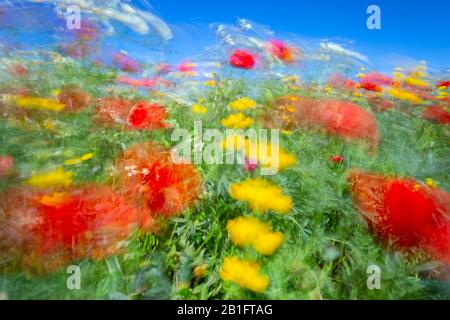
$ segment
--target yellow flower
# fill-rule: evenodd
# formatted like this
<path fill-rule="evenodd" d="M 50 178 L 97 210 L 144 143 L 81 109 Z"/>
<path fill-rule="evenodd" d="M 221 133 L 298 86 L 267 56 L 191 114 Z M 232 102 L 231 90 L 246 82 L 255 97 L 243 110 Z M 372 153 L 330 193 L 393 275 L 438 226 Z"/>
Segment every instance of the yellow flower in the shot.
<path fill-rule="evenodd" d="M 366 77 L 366 74 L 362 73 L 359 73 L 355 76 L 358 78 L 362 78 Z"/>
<path fill-rule="evenodd" d="M 433 188 L 437 188 L 438 185 L 437 184 L 432 178 L 428 178 L 426 179 L 426 183 L 429 187 Z"/>
<path fill-rule="evenodd" d="M 255 101 L 251 99 L 246 97 L 242 97 L 234 101 L 229 104 L 230 108 L 237 111 L 243 111 L 249 109 L 253 109 L 256 107 L 256 103 Z"/>
<path fill-rule="evenodd" d="M 59 102 L 59 101 L 42 98 L 34 97 L 16 97 L 15 100 L 15 104 L 20 107 L 22 108 L 31 109 L 38 109 L 54 111 L 60 111 L 64 109 L 65 105 Z"/>
<path fill-rule="evenodd" d="M 208 80 L 204 82 L 205 85 L 211 87 L 213 87 L 217 85 L 216 81 L 214 80 Z"/>
<path fill-rule="evenodd" d="M 194 268 L 193 273 L 196 278 L 199 279 L 204 277 L 206 273 L 207 268 L 206 264 L 201 264 L 203 265 L 198 265 Z"/>
<path fill-rule="evenodd" d="M 222 142 L 222 144 L 223 148 L 228 150 L 231 152 L 234 151 L 238 151 L 244 149 L 247 143 L 247 139 L 243 136 L 241 135 L 236 134 L 232 135 L 228 135 Z M 233 149 L 234 150 L 229 150 L 231 149 Z"/>
<path fill-rule="evenodd" d="M 269 210 L 282 214 L 287 213 L 292 209 L 292 201 L 291 197 L 284 195 L 281 188 L 267 180 L 260 178 L 256 178 L 254 179 L 247 179 L 239 183 L 231 183 L 229 191 L 231 197 L 237 200 L 247 202 L 252 209 L 261 212 Z"/>
<path fill-rule="evenodd" d="M 253 124 L 253 119 L 244 115 L 243 113 L 239 113 L 235 114 L 232 114 L 228 116 L 228 117 L 221 120 L 221 124 L 226 127 L 228 128 L 243 129 L 249 127 Z"/>
<path fill-rule="evenodd" d="M 417 87 L 427 87 L 430 85 L 425 81 L 416 77 L 408 77 L 404 79 L 404 82 L 409 85 Z"/>
<path fill-rule="evenodd" d="M 398 99 L 409 102 L 414 104 L 418 104 L 422 103 L 422 100 L 418 96 L 413 93 L 396 88 L 391 88 L 388 92 L 390 95 Z"/>
<path fill-rule="evenodd" d="M 66 187 L 71 185 L 72 183 L 73 172 L 67 172 L 62 168 L 58 168 L 52 171 L 38 175 L 33 174 L 31 178 L 28 179 L 27 183 L 32 186 L 42 188 L 62 186 Z"/>
<path fill-rule="evenodd" d="M 94 154 L 92 151 L 91 153 L 87 153 L 78 158 L 74 158 L 66 160 L 64 162 L 65 165 L 75 165 L 81 163 L 90 159 L 93 158 Z"/>
<path fill-rule="evenodd" d="M 274 158 L 277 156 L 272 154 L 271 144 L 267 142 L 265 145 L 258 143 L 251 143 L 251 141 L 243 136 L 234 134 L 233 136 L 227 136 L 227 138 L 222 141 L 223 148 L 227 150 L 227 152 L 243 151 L 246 156 L 256 161 L 264 168 L 273 167 L 279 170 L 283 170 L 292 166 L 298 161 L 294 154 L 286 152 L 281 146 L 278 150 L 278 158 Z M 289 131 L 285 131 L 284 134 L 289 135 L 293 133 Z M 277 161 L 278 163 L 278 167 L 274 166 Z"/>
<path fill-rule="evenodd" d="M 284 76 L 282 79 L 283 82 L 297 83 L 301 81 L 300 80 L 299 76 L 295 75 L 290 75 L 292 76 Z"/>
<path fill-rule="evenodd" d="M 234 244 L 242 247 L 247 245 L 252 246 L 255 250 L 264 255 L 271 255 L 276 251 L 283 241 L 283 235 L 279 232 L 273 232 L 270 225 L 265 223 L 259 222 L 255 217 L 239 217 L 235 219 L 227 221 L 227 229 L 230 234 L 231 240 Z"/>
<path fill-rule="evenodd" d="M 265 168 L 270 167 L 275 167 L 275 163 L 278 162 L 278 170 L 283 170 L 294 165 L 297 161 L 297 160 L 294 154 L 286 152 L 283 148 L 279 148 L 278 155 L 278 159 L 275 159 L 276 155 L 272 153 L 271 143 L 264 145 L 260 143 L 256 144 L 251 144 L 249 140 L 246 140 L 245 154 L 252 159 L 257 160 L 260 165 Z"/>
<path fill-rule="evenodd" d="M 197 113 L 202 114 L 207 112 L 207 108 L 206 108 L 203 106 L 199 104 L 194 104 L 192 107 L 192 111 L 193 113 Z"/>
<path fill-rule="evenodd" d="M 265 291 L 269 283 L 268 277 L 260 274 L 260 265 L 255 262 L 245 260 L 241 260 L 234 256 L 232 257 L 225 257 L 220 273 L 221 278 L 225 281 L 231 281 L 235 283 L 244 288 L 248 289 L 257 293 L 261 293 Z"/>
<path fill-rule="evenodd" d="M 392 73 L 394 77 L 398 80 L 404 77 L 404 75 L 400 72 L 397 71 Z"/>

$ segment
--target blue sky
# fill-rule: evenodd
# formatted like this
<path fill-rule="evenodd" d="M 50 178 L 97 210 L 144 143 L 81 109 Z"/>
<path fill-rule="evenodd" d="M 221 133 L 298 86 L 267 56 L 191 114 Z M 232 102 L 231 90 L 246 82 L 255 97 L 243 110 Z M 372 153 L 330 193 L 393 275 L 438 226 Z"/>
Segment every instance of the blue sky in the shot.
<path fill-rule="evenodd" d="M 425 59 L 434 70 L 450 67 L 450 40 L 449 29 L 450 1 L 446 0 L 317 0 L 128 0 L 121 0 L 125 2 L 130 1 L 138 7 L 150 9 L 164 20 L 171 28 L 175 36 L 168 48 L 178 51 L 179 59 L 191 57 L 202 52 L 204 47 L 215 43 L 214 33 L 207 27 L 211 23 L 235 23 L 237 18 L 244 18 L 268 26 L 282 38 L 296 36 L 301 39 L 320 39 L 327 38 L 341 42 L 355 41 L 348 48 L 368 56 L 375 66 L 383 71 L 391 70 L 397 65 L 411 65 Z M 45 6 L 19 0 L 20 5 L 10 9 L 10 17 L 15 23 L 15 29 L 8 30 L 6 39 L 10 41 L 25 39 L 29 45 L 55 43 L 54 32 L 57 18 L 51 5 Z M 123 49 L 132 51 L 141 44 L 136 39 L 146 42 L 146 37 L 139 38 L 125 28 L 118 36 L 105 40 L 116 50 Z M 367 15 L 366 10 L 370 4 L 377 4 L 381 9 L 381 30 L 369 30 L 366 26 Z M 164 52 L 152 44 L 144 46 L 143 55 L 150 57 L 149 50 Z M 0 36 L 5 34 L 0 24 Z M 20 9 L 28 7 L 20 15 Z M 60 26 L 64 23 L 59 21 Z"/>
<path fill-rule="evenodd" d="M 246 18 L 271 27 L 274 31 L 283 33 L 290 32 L 302 36 L 314 38 L 329 37 L 341 37 L 345 39 L 355 41 L 354 47 L 367 55 L 376 63 L 385 63 L 389 58 L 393 64 L 409 57 L 418 60 L 427 60 L 430 64 L 441 67 L 450 67 L 450 40 L 449 29 L 450 1 L 444 0 L 431 0 L 425 1 L 407 0 L 322 0 L 318 1 L 310 0 L 225 0 L 220 1 L 208 0 L 192 0 L 188 1 L 174 0 L 148 0 L 155 12 L 163 18 L 169 25 L 180 26 L 193 25 L 200 26 L 215 22 L 233 23 L 238 18 Z M 366 26 L 367 15 L 366 10 L 370 4 L 377 4 L 381 9 L 381 30 L 369 30 Z"/>

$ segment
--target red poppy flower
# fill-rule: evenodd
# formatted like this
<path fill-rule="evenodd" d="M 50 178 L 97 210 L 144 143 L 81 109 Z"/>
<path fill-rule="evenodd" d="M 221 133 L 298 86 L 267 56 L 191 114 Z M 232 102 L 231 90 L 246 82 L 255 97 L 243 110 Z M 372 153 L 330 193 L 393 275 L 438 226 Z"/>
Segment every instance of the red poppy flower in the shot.
<path fill-rule="evenodd" d="M 130 149 L 126 150 L 117 165 L 121 189 L 128 197 L 135 200 L 135 204 L 143 211 L 153 216 L 158 215 L 164 215 L 169 216 L 179 214 L 190 205 L 198 196 L 200 192 L 201 182 L 201 177 L 193 165 L 189 164 L 176 164 L 172 162 L 171 153 L 160 145 L 150 142 L 133 145 Z"/>
<path fill-rule="evenodd" d="M 285 63 L 290 63 L 294 62 L 295 58 L 295 54 L 294 51 L 296 50 L 284 42 L 279 40 L 271 40 L 268 44 L 268 49 L 269 51 L 272 55 Z"/>
<path fill-rule="evenodd" d="M 19 63 L 15 63 L 8 66 L 8 70 L 11 75 L 17 77 L 24 77 L 28 75 L 28 68 L 24 65 Z"/>
<path fill-rule="evenodd" d="M 341 74 L 337 73 L 335 74 L 334 74 L 329 78 L 328 82 L 332 87 L 337 88 L 341 88 L 345 89 L 350 90 L 354 89 L 356 87 L 357 83 L 350 79 L 348 79 L 342 76 Z"/>
<path fill-rule="evenodd" d="M 380 86 L 391 86 L 394 82 L 392 78 L 381 73 L 375 72 L 369 72 L 369 73 L 362 78 L 361 78 L 360 82 L 366 82 L 376 84 Z"/>
<path fill-rule="evenodd" d="M 181 63 L 178 67 L 178 70 L 181 72 L 191 72 L 195 71 L 195 64 L 189 61 Z"/>
<path fill-rule="evenodd" d="M 422 117 L 427 120 L 440 124 L 449 124 L 450 122 L 450 114 L 443 106 L 439 105 L 435 105 L 433 106 L 427 107 L 422 113 Z"/>
<path fill-rule="evenodd" d="M 167 119 L 167 112 L 163 106 L 143 101 L 138 102 L 134 104 L 130 101 L 122 99 L 110 99 L 106 98 L 99 101 L 97 108 L 97 120 L 102 123 L 108 125 L 120 125 L 123 129 L 144 130 L 149 130 L 166 128 L 169 126 L 164 121 Z"/>
<path fill-rule="evenodd" d="M 14 158 L 11 156 L 1 156 L 0 154 L 0 178 L 3 177 L 10 175 L 13 171 L 14 163 Z"/>
<path fill-rule="evenodd" d="M 436 86 L 437 87 L 450 87 L 450 80 L 445 80 L 438 82 Z"/>
<path fill-rule="evenodd" d="M 167 117 L 167 113 L 164 107 L 157 104 L 152 104 L 145 102 L 137 102 L 133 107 L 128 115 L 127 121 L 129 125 L 133 128 L 138 129 L 155 129 L 166 128 L 167 124 L 163 122 Z"/>
<path fill-rule="evenodd" d="M 450 194 L 440 189 L 434 189 L 410 179 L 391 178 L 355 170 L 350 172 L 348 177 L 352 190 L 355 203 L 368 222 L 371 228 L 380 239 L 386 242 L 394 242 L 398 247 L 406 249 L 411 248 L 420 248 L 450 264 L 450 222 L 449 218 L 450 208 Z"/>
<path fill-rule="evenodd" d="M 333 156 L 332 156 L 328 159 L 332 162 L 338 164 L 342 163 L 344 160 L 344 158 L 340 155 L 335 155 Z"/>
<path fill-rule="evenodd" d="M 356 104 L 347 101 L 331 100 L 315 100 L 308 98 L 296 96 L 288 96 L 277 99 L 275 113 L 272 109 L 269 116 L 272 127 L 281 122 L 283 126 L 292 127 L 297 127 L 314 129 L 324 131 L 329 134 L 345 138 L 349 140 L 363 140 L 369 143 L 372 150 L 376 150 L 379 138 L 379 133 L 376 120 L 374 115 Z"/>
<path fill-rule="evenodd" d="M 81 188 L 63 192 L 46 193 L 31 191 L 30 189 L 10 190 L 1 195 L 5 200 L 0 205 L 0 209 L 3 213 L 0 219 L 0 254 L 18 254 L 24 266 L 42 269 L 48 271 L 74 260 L 85 258 L 99 259 L 118 253 L 122 250 L 121 243 L 128 238 L 135 229 L 142 227 L 144 223 L 147 229 L 149 225 L 149 217 L 144 218 L 117 193 L 105 186 L 90 185 Z"/>
<path fill-rule="evenodd" d="M 255 59 L 253 55 L 247 51 L 245 50 L 235 50 L 230 57 L 229 61 L 231 66 L 236 67 L 234 68 L 239 68 L 248 70 L 253 68 L 255 64 Z"/>
<path fill-rule="evenodd" d="M 366 81 L 360 81 L 359 85 L 360 85 L 361 88 L 366 90 L 368 91 L 381 92 L 383 91 L 382 87 L 375 83 Z"/>

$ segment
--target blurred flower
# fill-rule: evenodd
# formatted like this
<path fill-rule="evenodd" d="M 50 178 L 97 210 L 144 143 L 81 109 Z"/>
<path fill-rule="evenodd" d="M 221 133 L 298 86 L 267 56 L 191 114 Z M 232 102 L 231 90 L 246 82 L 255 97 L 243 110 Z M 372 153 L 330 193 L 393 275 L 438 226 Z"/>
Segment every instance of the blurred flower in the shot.
<path fill-rule="evenodd" d="M 15 63 L 8 65 L 8 71 L 12 76 L 17 77 L 24 77 L 28 75 L 28 69 L 24 64 L 18 63 Z"/>
<path fill-rule="evenodd" d="M 363 140 L 367 142 L 372 150 L 376 150 L 379 139 L 379 133 L 376 119 L 373 114 L 356 104 L 348 101 L 329 99 L 314 99 L 299 96 L 297 101 L 292 101 L 289 95 L 278 98 L 275 102 L 274 106 L 266 115 L 265 121 L 267 127 L 288 129 L 297 128 L 305 128 L 317 131 L 324 131 L 329 134 L 341 137 L 350 140 Z M 293 108 L 293 112 L 288 111 L 287 108 Z"/>
<path fill-rule="evenodd" d="M 253 119 L 244 115 L 243 113 L 235 113 L 237 114 L 232 114 L 228 116 L 228 117 L 221 120 L 221 124 L 226 127 L 229 128 L 241 129 L 249 127 L 253 124 Z"/>
<path fill-rule="evenodd" d="M 231 281 L 235 283 L 244 288 L 248 289 L 257 293 L 261 293 L 265 291 L 269 283 L 268 277 L 260 274 L 260 266 L 258 263 L 244 260 L 240 260 L 236 257 L 225 257 L 220 273 L 221 278 L 225 281 Z"/>
<path fill-rule="evenodd" d="M 105 125 L 112 125 L 116 124 L 124 126 L 126 125 L 126 120 L 129 113 L 133 106 L 133 102 L 124 99 L 102 98 L 98 101 L 96 108 L 96 117 L 98 121 Z"/>
<path fill-rule="evenodd" d="M 432 188 L 437 188 L 438 186 L 436 182 L 431 178 L 427 178 L 426 181 L 426 185 Z"/>
<path fill-rule="evenodd" d="M 328 159 L 332 162 L 338 164 L 342 163 L 344 160 L 345 159 L 341 156 L 339 155 L 336 155 L 332 156 Z"/>
<path fill-rule="evenodd" d="M 217 82 L 214 80 L 208 80 L 204 82 L 204 85 L 211 87 L 217 86 Z"/>
<path fill-rule="evenodd" d="M 91 99 L 89 95 L 85 92 L 81 91 L 77 86 L 72 85 L 70 86 L 66 86 L 62 88 L 59 91 L 57 95 L 59 101 L 65 106 L 65 110 L 72 111 L 77 111 L 86 108 L 89 104 Z"/>
<path fill-rule="evenodd" d="M 27 182 L 30 186 L 41 188 L 58 187 L 67 187 L 72 184 L 73 172 L 67 172 L 62 168 L 58 168 L 52 171 L 40 174 L 32 174 L 32 177 L 29 178 Z"/>
<path fill-rule="evenodd" d="M 427 82 L 419 78 L 415 77 L 408 77 L 403 80 L 404 82 L 405 83 L 411 86 L 418 87 L 428 87 L 429 85 Z"/>
<path fill-rule="evenodd" d="M 231 55 L 229 61 L 231 66 L 236 67 L 234 68 L 239 68 L 248 70 L 253 68 L 255 64 L 255 59 L 253 55 L 247 51 L 245 50 L 235 50 Z"/>
<path fill-rule="evenodd" d="M 34 97 L 27 97 L 19 96 L 14 98 L 14 101 L 16 105 L 22 108 L 29 109 L 37 109 L 55 111 L 60 111 L 64 109 L 65 105 L 59 101 L 42 98 Z"/>
<path fill-rule="evenodd" d="M 82 188 L 67 190 L 63 192 L 38 192 L 27 189 L 11 189 L 2 194 L 3 200 L 0 204 L 0 211 L 6 213 L 0 216 L 0 240 L 2 245 L 0 254 L 8 254 L 20 259 L 23 266 L 39 270 L 50 271 L 70 262 L 84 258 L 99 259 L 120 253 L 123 249 L 123 243 L 142 223 L 140 215 L 118 194 L 106 186 L 88 185 Z"/>
<path fill-rule="evenodd" d="M 440 124 L 449 124 L 450 122 L 450 112 L 446 111 L 446 110 L 443 106 L 437 105 L 432 106 L 426 107 L 422 113 L 422 117 L 427 120 Z"/>
<path fill-rule="evenodd" d="M 231 197 L 237 200 L 247 202 L 253 210 L 255 210 L 261 213 L 267 210 L 271 210 L 281 214 L 288 213 L 292 207 L 292 199 L 288 196 L 284 195 L 281 188 L 267 180 L 260 178 L 253 179 L 247 179 L 238 183 L 231 183 L 229 191 Z"/>
<path fill-rule="evenodd" d="M 413 93 L 400 89 L 391 87 L 388 91 L 388 92 L 391 96 L 404 101 L 409 102 L 413 104 L 421 104 L 422 100 L 418 96 Z"/>
<path fill-rule="evenodd" d="M 207 112 L 209 110 L 203 106 L 199 104 L 194 104 L 191 109 L 193 113 L 203 114 Z"/>
<path fill-rule="evenodd" d="M 200 195 L 202 180 L 200 175 L 194 166 L 190 164 L 173 164 L 171 152 L 160 145 L 150 142 L 136 144 L 126 150 L 118 162 L 116 168 L 119 180 L 119 185 L 123 193 L 136 204 L 140 210 L 150 216 L 161 215 L 171 216 L 179 214 L 193 203 L 193 201 Z"/>
<path fill-rule="evenodd" d="M 299 49 L 293 47 L 282 41 L 278 40 L 270 40 L 268 43 L 268 49 L 272 56 L 273 56 L 285 63 L 289 64 L 294 62 L 297 55 L 300 53 Z"/>
<path fill-rule="evenodd" d="M 78 158 L 74 158 L 65 160 L 64 163 L 66 165 L 74 165 L 79 164 L 83 162 L 93 158 L 94 157 L 94 153 L 92 151 L 91 153 L 87 153 Z"/>
<path fill-rule="evenodd" d="M 238 111 L 244 111 L 248 109 L 254 109 L 256 106 L 256 102 L 253 100 L 247 97 L 242 97 L 230 103 L 229 106 L 232 109 Z"/>
<path fill-rule="evenodd" d="M 450 87 L 450 80 L 445 80 L 438 82 L 436 85 L 436 87 L 440 88 L 443 87 L 441 88 L 446 88 Z"/>
<path fill-rule="evenodd" d="M 130 111 L 127 118 L 127 122 L 131 128 L 136 129 L 156 129 L 167 128 L 168 124 L 164 122 L 167 117 L 167 113 L 164 107 L 157 104 L 153 104 L 143 101 L 141 101 L 136 103 Z"/>
<path fill-rule="evenodd" d="M 421 184 L 409 178 L 387 177 L 357 170 L 349 172 L 348 178 L 355 202 L 359 210 L 364 216 L 377 236 L 386 243 L 392 243 L 396 246 L 405 249 L 420 248 L 450 264 L 450 221 L 448 217 L 448 207 L 450 200 L 450 194 L 442 190 Z"/>
<path fill-rule="evenodd" d="M 193 274 L 196 279 L 200 279 L 204 277 L 206 273 L 207 269 L 207 265 L 205 264 L 201 264 L 196 266 L 193 271 Z"/>
<path fill-rule="evenodd" d="M 283 241 L 283 235 L 279 232 L 273 232 L 270 225 L 265 223 L 259 222 L 255 217 L 239 217 L 232 220 L 228 220 L 227 225 L 227 229 L 230 234 L 231 240 L 234 244 L 242 247 L 247 245 L 252 246 L 255 250 L 264 255 L 271 255 L 276 251 Z"/>
<path fill-rule="evenodd" d="M 123 76 L 117 78 L 118 83 L 119 83 L 135 87 L 151 88 L 155 87 L 158 83 L 158 79 L 154 78 L 144 79 L 134 79 L 129 77 Z"/>
<path fill-rule="evenodd" d="M 0 155 L 0 178 L 7 176 L 8 176 L 13 173 L 14 167 L 14 159 L 12 156 L 8 155 L 4 156 Z"/>
<path fill-rule="evenodd" d="M 195 68 L 197 66 L 193 63 L 189 61 L 188 61 L 181 63 L 178 67 L 178 71 L 185 73 L 191 73 L 195 71 Z"/>
<path fill-rule="evenodd" d="M 257 161 L 246 157 L 245 162 L 243 166 L 243 170 L 245 171 L 252 172 L 257 169 L 258 165 L 258 163 Z"/>
<path fill-rule="evenodd" d="M 131 73 L 135 73 L 139 71 L 140 67 L 140 63 L 135 60 L 131 58 L 127 55 L 123 53 L 118 53 L 114 54 L 112 59 L 114 64 L 123 71 Z"/>

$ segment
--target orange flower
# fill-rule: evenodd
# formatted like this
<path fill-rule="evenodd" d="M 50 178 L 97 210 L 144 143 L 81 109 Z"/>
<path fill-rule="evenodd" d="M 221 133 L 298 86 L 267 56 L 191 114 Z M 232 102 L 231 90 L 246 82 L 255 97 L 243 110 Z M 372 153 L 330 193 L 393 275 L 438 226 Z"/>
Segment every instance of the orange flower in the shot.
<path fill-rule="evenodd" d="M 117 166 L 121 188 L 127 196 L 133 199 L 139 208 L 153 216 L 160 214 L 168 216 L 179 214 L 190 205 L 198 196 L 200 192 L 201 182 L 201 177 L 193 165 L 189 164 L 176 164 L 172 162 L 170 151 L 155 143 L 150 142 L 134 144 L 132 147 L 125 151 Z"/>
<path fill-rule="evenodd" d="M 58 99 L 61 103 L 65 105 L 65 110 L 72 111 L 77 111 L 86 108 L 89 104 L 91 99 L 88 93 L 81 91 L 78 87 L 71 85 L 73 86 L 67 86 L 62 88 L 58 95 Z"/>

